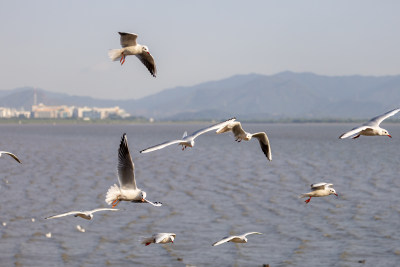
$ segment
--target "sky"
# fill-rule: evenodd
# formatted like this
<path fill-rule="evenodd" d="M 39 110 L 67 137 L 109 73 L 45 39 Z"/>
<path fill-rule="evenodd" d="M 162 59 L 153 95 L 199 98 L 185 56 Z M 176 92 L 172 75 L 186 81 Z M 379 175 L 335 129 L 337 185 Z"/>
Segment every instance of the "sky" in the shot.
<path fill-rule="evenodd" d="M 209 81 L 223 79 L 234 75 L 253 73 L 272 75 L 283 71 L 306 72 L 332 76 L 353 75 L 370 75 L 379 76 L 400 74 L 400 36 L 399 32 L 400 18 L 400 1 L 337 0 L 267 1 L 204 0 L 200 1 L 138 1 L 72 0 L 68 1 L 46 0 L 0 0 L 0 91 L 28 86 L 67 94 L 107 99 L 138 99 L 165 89 L 180 86 L 190 86 Z M 142 63 L 134 56 L 129 56 L 123 66 L 110 60 L 107 54 L 109 49 L 120 48 L 118 31 L 137 33 L 139 44 L 147 45 L 156 62 L 158 74 L 154 79 Z"/>

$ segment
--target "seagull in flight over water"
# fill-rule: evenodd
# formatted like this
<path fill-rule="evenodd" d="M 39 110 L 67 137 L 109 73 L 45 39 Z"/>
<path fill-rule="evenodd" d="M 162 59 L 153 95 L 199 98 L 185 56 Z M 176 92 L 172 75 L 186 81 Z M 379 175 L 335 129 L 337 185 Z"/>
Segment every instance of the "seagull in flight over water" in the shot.
<path fill-rule="evenodd" d="M 163 205 L 159 202 L 152 202 L 146 199 L 146 193 L 137 187 L 135 178 L 134 169 L 134 164 L 130 155 L 127 138 L 125 132 L 121 139 L 118 155 L 118 179 L 121 187 L 115 184 L 108 189 L 105 200 L 108 204 L 112 204 L 113 209 L 121 201 L 129 201 L 137 203 L 148 203 L 154 206 L 159 206 Z"/>
<path fill-rule="evenodd" d="M 72 211 L 65 213 L 57 215 L 50 216 L 45 218 L 46 219 L 51 219 L 58 218 L 70 215 L 74 215 L 74 217 L 80 217 L 87 220 L 91 220 L 93 217 L 93 213 L 101 211 L 117 211 L 120 209 L 104 208 L 99 208 L 97 209 L 96 209 L 88 211 Z"/>
<path fill-rule="evenodd" d="M 264 132 L 260 132 L 252 134 L 245 131 L 243 129 L 240 122 L 236 121 L 232 121 L 227 124 L 216 131 L 217 134 L 223 133 L 231 131 L 234 135 L 235 139 L 235 141 L 240 142 L 243 140 L 248 141 L 252 139 L 252 137 L 254 137 L 258 139 L 261 149 L 269 161 L 273 160 L 272 159 L 272 156 L 270 144 L 267 134 Z"/>
<path fill-rule="evenodd" d="M 338 198 L 338 195 L 335 190 L 335 189 L 332 188 L 333 184 L 323 183 L 314 183 L 316 184 L 312 184 L 311 187 L 312 191 L 301 195 L 300 198 L 308 197 L 310 198 L 304 201 L 307 203 L 309 203 L 312 197 L 321 197 L 328 196 L 332 194 L 336 195 Z"/>
<path fill-rule="evenodd" d="M 356 139 L 362 135 L 367 136 L 387 136 L 391 138 L 392 137 L 387 130 L 382 128 L 379 126 L 381 122 L 387 118 L 392 116 L 399 112 L 400 110 L 399 108 L 390 111 L 386 113 L 373 118 L 367 122 L 362 125 L 351 130 L 343 134 L 338 138 L 343 139 L 354 135 L 355 136 L 351 139 Z"/>
<path fill-rule="evenodd" d="M 147 46 L 138 44 L 136 41 L 138 35 L 133 33 L 119 32 L 120 36 L 120 43 L 123 49 L 114 49 L 110 50 L 108 54 L 112 61 L 119 60 L 122 66 L 125 61 L 125 57 L 129 55 L 135 55 L 146 67 L 149 71 L 152 76 L 156 78 L 156 71 L 157 73 L 155 62 Z"/>
<path fill-rule="evenodd" d="M 227 242 L 240 243 L 247 243 L 247 239 L 246 236 L 249 235 L 253 234 L 257 234 L 261 235 L 263 233 L 255 232 L 249 232 L 238 236 L 234 235 L 226 237 L 225 237 L 219 241 L 212 244 L 212 246 L 216 246 Z"/>
<path fill-rule="evenodd" d="M 195 138 L 196 138 L 200 135 L 213 130 L 218 129 L 235 120 L 235 117 L 230 119 L 210 126 L 196 131 L 190 135 L 187 135 L 187 134 L 186 130 L 183 135 L 182 139 L 180 139 L 169 141 L 141 150 L 140 153 L 146 153 L 161 149 L 170 145 L 174 144 L 178 144 L 182 146 L 182 150 L 183 150 L 187 147 L 193 147 L 195 144 Z"/>

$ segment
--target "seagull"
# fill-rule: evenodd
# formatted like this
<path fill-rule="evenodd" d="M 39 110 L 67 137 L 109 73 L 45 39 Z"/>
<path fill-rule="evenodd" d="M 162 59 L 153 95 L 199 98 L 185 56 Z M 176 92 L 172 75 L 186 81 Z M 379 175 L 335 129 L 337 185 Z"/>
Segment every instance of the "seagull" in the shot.
<path fill-rule="evenodd" d="M 252 234 L 257 234 L 261 235 L 263 233 L 255 232 L 250 232 L 237 236 L 231 236 L 225 237 L 219 241 L 212 244 L 212 246 L 216 246 L 221 244 L 224 243 L 228 242 L 241 243 L 247 243 L 247 239 L 246 236 Z"/>
<path fill-rule="evenodd" d="M 381 122 L 387 118 L 392 116 L 399 112 L 400 108 L 397 108 L 379 116 L 373 118 L 369 121 L 358 127 L 352 129 L 352 130 L 345 133 L 338 138 L 342 139 L 355 135 L 352 139 L 358 138 L 362 135 L 369 136 L 375 136 L 375 135 L 392 137 L 388 132 L 388 131 L 380 127 L 379 126 Z"/>
<path fill-rule="evenodd" d="M 70 215 L 74 215 L 74 217 L 80 217 L 87 220 L 91 220 L 93 217 L 93 213 L 100 211 L 117 211 L 120 209 L 104 208 L 99 208 L 97 209 L 96 209 L 88 211 L 72 211 L 65 213 L 57 215 L 50 216 L 45 218 L 46 219 L 51 219 L 58 218 Z"/>
<path fill-rule="evenodd" d="M 159 202 L 151 202 L 146 199 L 146 192 L 142 191 L 141 189 L 137 188 L 135 179 L 134 170 L 134 164 L 130 155 L 126 134 L 124 133 L 121 139 L 118 155 L 118 179 L 121 187 L 115 184 L 108 189 L 105 200 L 108 204 L 112 204 L 112 208 L 118 205 L 119 201 L 129 201 L 137 203 L 148 203 L 154 206 L 160 206 L 163 204 Z"/>
<path fill-rule="evenodd" d="M 152 243 L 158 244 L 159 243 L 164 243 L 162 244 L 169 243 L 173 243 L 174 240 L 176 236 L 176 234 L 172 233 L 159 233 L 152 235 L 152 237 L 147 238 L 141 242 L 143 243 L 141 244 L 145 244 L 146 247 Z"/>
<path fill-rule="evenodd" d="M 333 184 L 323 183 L 315 183 L 317 184 L 312 184 L 311 187 L 312 191 L 311 192 L 300 195 L 300 198 L 307 197 L 309 197 L 310 198 L 304 201 L 307 203 L 309 203 L 312 197 L 319 197 L 328 196 L 332 194 L 338 196 L 338 195 L 335 190 L 335 189 L 332 188 Z"/>
<path fill-rule="evenodd" d="M 17 156 L 12 153 L 4 151 L 0 151 L 0 158 L 2 154 L 6 154 L 10 156 L 14 159 L 19 163 L 21 163 L 21 162 Z"/>
<path fill-rule="evenodd" d="M 230 119 L 210 126 L 206 128 L 201 129 L 195 132 L 188 136 L 186 130 L 183 135 L 182 139 L 169 141 L 150 147 L 140 151 L 140 153 L 146 153 L 161 149 L 167 146 L 178 143 L 178 144 L 182 146 L 182 150 L 185 150 L 186 147 L 192 147 L 196 144 L 195 143 L 194 139 L 198 137 L 200 135 L 213 130 L 218 129 L 234 121 L 237 118 L 232 118 Z"/>
<path fill-rule="evenodd" d="M 265 155 L 268 159 L 270 162 L 272 159 L 271 149 L 270 145 L 269 140 L 266 133 L 264 132 L 260 132 L 252 134 L 244 131 L 242 127 L 240 122 L 236 121 L 232 121 L 219 129 L 215 132 L 218 134 L 227 132 L 232 131 L 234 135 L 235 139 L 235 141 L 240 142 L 243 140 L 249 141 L 250 140 L 254 137 L 258 139 L 259 143 L 260 143 L 261 149 Z"/>
<path fill-rule="evenodd" d="M 137 34 L 123 32 L 119 32 L 120 36 L 120 43 L 123 49 L 114 49 L 110 50 L 108 54 L 112 61 L 120 60 L 121 65 L 123 65 L 125 61 L 125 57 L 129 55 L 136 55 L 140 61 L 144 64 L 149 71 L 153 77 L 156 77 L 156 67 L 155 62 L 152 56 L 149 52 L 148 46 L 138 44 L 136 41 L 137 37 Z"/>

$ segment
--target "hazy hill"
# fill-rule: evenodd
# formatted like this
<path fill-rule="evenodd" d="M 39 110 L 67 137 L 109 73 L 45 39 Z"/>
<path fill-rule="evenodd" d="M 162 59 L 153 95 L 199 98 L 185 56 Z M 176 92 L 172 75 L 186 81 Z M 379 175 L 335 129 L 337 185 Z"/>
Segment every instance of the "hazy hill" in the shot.
<path fill-rule="evenodd" d="M 105 107 L 118 105 L 134 115 L 138 115 L 160 119 L 180 119 L 184 120 L 197 119 L 220 119 L 234 116 L 245 119 L 317 118 L 368 118 L 400 106 L 400 75 L 379 77 L 367 76 L 323 76 L 310 73 L 302 73 L 285 72 L 269 76 L 256 74 L 238 75 L 222 80 L 208 82 L 189 87 L 178 87 L 164 90 L 156 94 L 136 100 L 103 100 L 86 97 L 73 96 L 41 90 L 37 91 L 38 101 L 50 105 L 57 105 L 64 104 L 68 105 Z M 20 88 L 14 90 L 0 91 L 0 106 L 17 107 L 23 107 L 29 109 L 33 102 L 33 88 Z"/>

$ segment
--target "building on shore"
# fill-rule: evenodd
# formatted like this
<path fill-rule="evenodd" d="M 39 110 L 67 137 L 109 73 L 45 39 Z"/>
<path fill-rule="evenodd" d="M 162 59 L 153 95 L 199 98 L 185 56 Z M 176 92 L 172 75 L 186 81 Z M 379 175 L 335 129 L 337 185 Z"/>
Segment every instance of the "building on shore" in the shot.
<path fill-rule="evenodd" d="M 48 106 L 41 103 L 37 105 L 32 105 L 31 111 L 17 110 L 13 108 L 0 107 L 0 118 L 23 118 L 54 119 L 71 118 L 89 120 L 100 120 L 104 119 L 125 118 L 130 117 L 130 114 L 126 113 L 125 110 L 119 108 L 118 106 L 114 107 L 103 108 L 91 107 L 79 107 L 63 105 L 55 106 Z"/>

